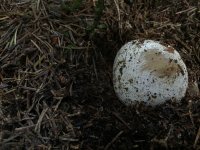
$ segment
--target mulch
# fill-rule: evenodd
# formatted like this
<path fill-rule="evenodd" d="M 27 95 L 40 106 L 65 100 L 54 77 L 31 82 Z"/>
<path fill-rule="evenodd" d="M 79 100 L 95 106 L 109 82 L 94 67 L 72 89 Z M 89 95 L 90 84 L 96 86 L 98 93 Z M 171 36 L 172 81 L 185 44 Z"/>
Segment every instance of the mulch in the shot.
<path fill-rule="evenodd" d="M 200 149 L 200 102 L 197 88 L 200 84 L 200 31 L 200 3 L 195 0 L 153 0 L 114 0 L 110 1 L 96 0 L 65 0 L 61 1 L 47 0 L 2 0 L 0 4 L 0 126 L 0 149 L 4 150 L 11 149 L 64 149 L 76 150 L 80 149 L 97 150 L 160 149 Z M 136 39 L 147 39 L 158 40 L 173 47 L 179 52 L 187 66 L 189 74 L 189 86 L 187 94 L 179 104 L 169 100 L 164 104 L 154 107 L 144 105 L 139 103 L 133 106 L 127 107 L 119 101 L 114 92 L 112 82 L 112 67 L 115 56 L 120 47 L 127 42 Z"/>

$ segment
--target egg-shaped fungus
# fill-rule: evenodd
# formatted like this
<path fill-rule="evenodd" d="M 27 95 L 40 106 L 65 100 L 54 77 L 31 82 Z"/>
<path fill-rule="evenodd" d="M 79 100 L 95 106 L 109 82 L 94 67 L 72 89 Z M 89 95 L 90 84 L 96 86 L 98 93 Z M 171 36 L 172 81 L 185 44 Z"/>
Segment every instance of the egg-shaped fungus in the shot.
<path fill-rule="evenodd" d="M 181 58 L 179 54 L 173 47 L 160 44 L 158 41 L 149 40 L 145 40 L 142 42 L 137 40 L 126 43 L 118 52 L 115 59 L 113 67 L 113 81 L 114 89 L 117 95 L 121 101 L 127 105 L 133 104 L 137 101 L 146 103 L 153 106 L 164 103 L 167 100 L 173 99 L 178 102 L 185 96 L 186 90 L 188 86 L 188 74 L 186 66 Z"/>

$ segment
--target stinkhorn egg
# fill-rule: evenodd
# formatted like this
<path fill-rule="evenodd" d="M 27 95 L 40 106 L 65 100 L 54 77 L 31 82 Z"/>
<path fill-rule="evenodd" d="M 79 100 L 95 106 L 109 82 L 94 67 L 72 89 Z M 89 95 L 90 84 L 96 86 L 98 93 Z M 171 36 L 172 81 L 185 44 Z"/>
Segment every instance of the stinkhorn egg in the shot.
<path fill-rule="evenodd" d="M 118 97 L 121 101 L 127 105 L 135 104 L 136 101 L 140 102 L 144 102 L 149 105 L 156 106 L 154 105 L 162 104 L 166 101 L 172 99 L 178 102 L 185 96 L 186 90 L 188 86 L 188 74 L 186 66 L 182 59 L 180 55 L 173 47 L 169 46 L 162 45 L 159 41 L 147 40 L 142 41 L 136 40 L 127 43 L 119 50 L 117 54 L 114 62 L 113 71 L 113 83 L 115 92 Z"/>

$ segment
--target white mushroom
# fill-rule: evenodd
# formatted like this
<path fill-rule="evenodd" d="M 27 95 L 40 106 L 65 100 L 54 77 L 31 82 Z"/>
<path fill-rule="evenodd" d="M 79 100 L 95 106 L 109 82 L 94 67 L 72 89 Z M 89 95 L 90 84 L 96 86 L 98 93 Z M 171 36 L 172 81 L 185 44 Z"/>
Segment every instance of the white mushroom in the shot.
<path fill-rule="evenodd" d="M 133 104 L 137 101 L 141 102 L 142 101 L 154 106 L 163 103 L 167 100 L 173 99 L 178 102 L 185 96 L 186 90 L 188 86 L 188 73 L 186 67 L 179 54 L 175 49 L 170 46 L 166 46 L 162 45 L 157 41 L 150 40 L 146 40 L 142 42 L 138 41 L 132 41 L 127 43 L 121 48 L 117 54 L 114 62 L 113 71 L 113 79 L 114 89 L 119 99 L 127 105 Z"/>

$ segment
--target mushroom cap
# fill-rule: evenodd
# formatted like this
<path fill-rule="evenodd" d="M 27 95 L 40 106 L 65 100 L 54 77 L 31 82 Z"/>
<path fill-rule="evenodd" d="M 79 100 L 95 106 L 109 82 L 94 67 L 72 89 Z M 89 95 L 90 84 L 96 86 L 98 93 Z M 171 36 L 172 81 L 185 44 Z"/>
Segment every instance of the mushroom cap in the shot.
<path fill-rule="evenodd" d="M 188 86 L 188 74 L 186 66 L 181 58 L 179 54 L 175 49 L 170 46 L 165 46 L 161 44 L 157 41 L 150 40 L 146 40 L 142 42 L 136 40 L 126 43 L 118 52 L 115 59 L 113 69 L 113 81 L 114 89 L 117 95 L 121 101 L 127 105 L 133 104 L 137 101 L 142 102 L 147 102 L 145 103 L 153 106 L 164 103 L 167 100 L 173 99 L 178 102 L 185 96 L 186 90 Z"/>

